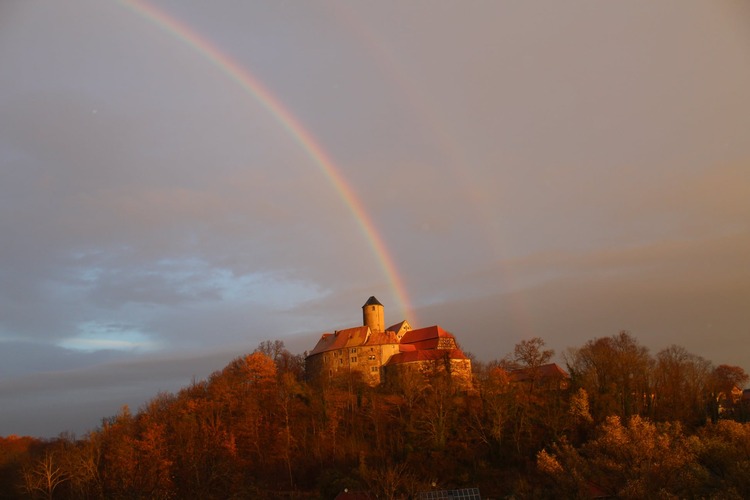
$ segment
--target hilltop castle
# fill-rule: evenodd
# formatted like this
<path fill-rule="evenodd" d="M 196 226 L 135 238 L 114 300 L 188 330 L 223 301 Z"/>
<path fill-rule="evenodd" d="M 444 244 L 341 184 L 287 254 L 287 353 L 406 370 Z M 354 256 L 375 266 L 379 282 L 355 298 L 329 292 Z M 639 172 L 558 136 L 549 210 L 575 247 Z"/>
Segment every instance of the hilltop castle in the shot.
<path fill-rule="evenodd" d="M 416 371 L 426 375 L 441 371 L 449 373 L 452 379 L 466 386 L 470 385 L 471 375 L 471 362 L 458 346 L 454 336 L 437 325 L 413 330 L 406 320 L 386 328 L 384 317 L 384 306 L 372 295 L 362 307 L 364 325 L 323 334 L 314 348 L 306 358 L 306 371 L 311 378 L 325 376 L 330 377 L 343 372 L 359 372 L 369 385 L 376 385 L 392 377 L 398 377 L 409 371 Z"/>

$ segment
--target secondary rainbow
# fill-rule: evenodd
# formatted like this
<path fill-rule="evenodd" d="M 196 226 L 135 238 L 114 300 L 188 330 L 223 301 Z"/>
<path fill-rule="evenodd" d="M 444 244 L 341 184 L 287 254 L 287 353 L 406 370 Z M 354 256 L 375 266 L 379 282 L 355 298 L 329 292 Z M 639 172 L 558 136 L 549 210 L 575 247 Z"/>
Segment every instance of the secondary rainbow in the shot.
<path fill-rule="evenodd" d="M 250 94 L 282 125 L 289 135 L 295 139 L 310 158 L 327 177 L 353 214 L 370 245 L 404 313 L 413 312 L 405 287 L 395 264 L 379 232 L 363 206 L 326 151 L 305 128 L 302 124 L 254 75 L 235 60 L 189 26 L 147 2 L 136 0 L 122 0 L 120 3 L 183 42 L 202 55 Z"/>

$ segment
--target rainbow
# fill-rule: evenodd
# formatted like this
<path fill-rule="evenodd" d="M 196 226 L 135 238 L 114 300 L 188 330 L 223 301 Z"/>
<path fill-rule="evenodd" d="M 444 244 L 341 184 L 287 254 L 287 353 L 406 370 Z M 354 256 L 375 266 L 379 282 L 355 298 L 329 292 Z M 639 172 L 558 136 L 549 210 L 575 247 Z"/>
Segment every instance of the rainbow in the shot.
<path fill-rule="evenodd" d="M 252 74 L 235 60 L 189 26 L 160 9 L 143 0 L 121 0 L 120 4 L 167 32 L 199 53 L 256 99 L 282 126 L 286 131 L 300 146 L 325 175 L 353 214 L 360 228 L 389 282 L 403 314 L 413 311 L 405 285 L 379 231 L 355 193 L 329 155 L 297 118 L 285 107 L 283 103 Z"/>

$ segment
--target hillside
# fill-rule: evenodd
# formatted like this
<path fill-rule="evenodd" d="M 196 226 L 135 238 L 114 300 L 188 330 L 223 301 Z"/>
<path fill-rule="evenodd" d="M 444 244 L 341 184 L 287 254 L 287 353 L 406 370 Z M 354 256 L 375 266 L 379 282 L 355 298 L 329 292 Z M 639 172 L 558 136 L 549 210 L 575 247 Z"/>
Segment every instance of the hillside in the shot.
<path fill-rule="evenodd" d="M 484 499 L 514 495 L 520 499 L 603 494 L 634 498 L 660 495 L 750 497 L 750 428 L 747 401 L 731 391 L 749 379 L 741 367 L 717 366 L 674 345 L 652 356 L 626 331 L 611 337 L 594 339 L 567 354 L 567 370 L 545 368 L 552 354 L 541 339 L 522 340 L 505 359 L 486 364 L 475 362 L 472 389 L 454 384 L 445 369 L 411 376 L 373 388 L 356 372 L 313 382 L 305 381 L 303 357 L 290 353 L 280 341 L 263 343 L 252 353 L 237 358 L 221 370 L 173 394 L 159 394 L 135 413 L 126 408 L 80 440 L 64 434 L 51 441 L 11 436 L 0 440 L 0 498 L 333 498 L 342 491 L 367 491 L 379 498 L 410 498 L 428 489 L 479 487 Z"/>

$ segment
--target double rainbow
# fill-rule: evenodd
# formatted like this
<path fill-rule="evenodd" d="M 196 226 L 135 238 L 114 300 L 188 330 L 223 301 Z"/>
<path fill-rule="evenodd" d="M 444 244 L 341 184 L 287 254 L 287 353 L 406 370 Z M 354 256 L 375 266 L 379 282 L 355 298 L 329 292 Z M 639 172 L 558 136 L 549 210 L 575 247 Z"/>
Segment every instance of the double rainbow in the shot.
<path fill-rule="evenodd" d="M 186 44 L 209 61 L 217 68 L 239 85 L 259 102 L 281 125 L 291 137 L 295 140 L 329 180 L 341 198 L 351 211 L 386 277 L 403 313 L 413 312 L 404 283 L 380 233 L 355 193 L 329 155 L 297 118 L 249 71 L 235 60 L 189 26 L 160 9 L 142 0 L 125 0 L 120 3 Z"/>

